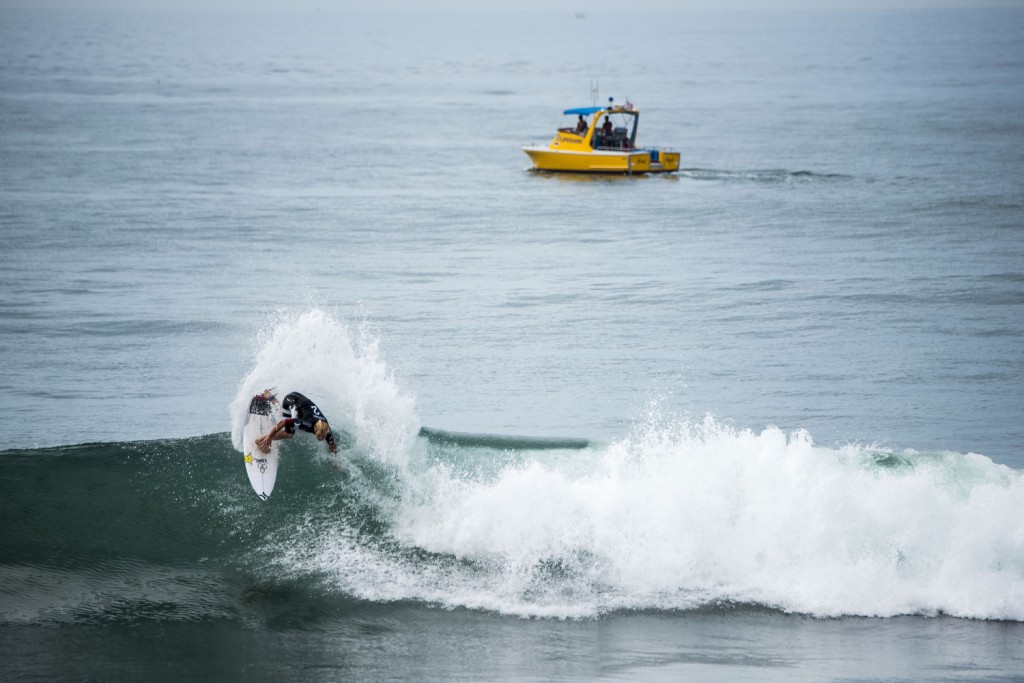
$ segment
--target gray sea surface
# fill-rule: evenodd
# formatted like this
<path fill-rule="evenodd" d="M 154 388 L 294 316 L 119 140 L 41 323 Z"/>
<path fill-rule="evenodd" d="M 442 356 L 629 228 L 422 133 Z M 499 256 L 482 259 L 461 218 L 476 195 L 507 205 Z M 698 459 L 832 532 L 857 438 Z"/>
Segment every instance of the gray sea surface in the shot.
<path fill-rule="evenodd" d="M 0 10 L 0 407 L 6 418 L 5 450 L 196 437 L 232 430 L 229 408 L 278 326 L 314 310 L 369 339 L 423 426 L 455 432 L 578 438 L 614 444 L 653 419 L 729 429 L 807 434 L 818 446 L 909 456 L 984 456 L 1017 482 L 1024 463 L 1024 11 L 754 12 L 176 12 Z M 922 614 L 889 618 L 806 616 L 784 605 L 719 604 L 704 611 L 636 608 L 565 619 L 433 603 L 364 601 L 315 618 L 260 597 L 260 615 L 237 622 L 134 618 L 127 624 L 0 625 L 14 679 L 110 678 L 178 681 L 174 652 L 195 652 L 183 665 L 189 679 L 303 680 L 1023 680 L 1021 621 Z M 679 149 L 684 170 L 664 177 L 597 177 L 533 173 L 520 146 L 550 140 L 565 108 L 591 105 L 597 103 L 630 101 L 641 111 L 639 143 Z M 280 640 L 273 663 L 241 642 Z M 1012 549 L 997 570 L 1024 574 L 1024 558 Z M 999 537 L 1019 550 L 1021 523 L 1010 519 Z M 223 659 L 234 646 L 252 656 L 243 662 Z"/>

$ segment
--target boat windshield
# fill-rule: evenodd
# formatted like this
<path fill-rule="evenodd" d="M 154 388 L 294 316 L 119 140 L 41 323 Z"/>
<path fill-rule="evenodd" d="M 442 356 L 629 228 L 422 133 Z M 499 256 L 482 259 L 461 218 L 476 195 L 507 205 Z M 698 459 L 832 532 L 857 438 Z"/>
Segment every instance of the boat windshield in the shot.
<path fill-rule="evenodd" d="M 603 112 L 597 116 L 597 128 L 593 140 L 594 149 L 634 149 L 638 120 L 638 111 L 615 111 Z"/>

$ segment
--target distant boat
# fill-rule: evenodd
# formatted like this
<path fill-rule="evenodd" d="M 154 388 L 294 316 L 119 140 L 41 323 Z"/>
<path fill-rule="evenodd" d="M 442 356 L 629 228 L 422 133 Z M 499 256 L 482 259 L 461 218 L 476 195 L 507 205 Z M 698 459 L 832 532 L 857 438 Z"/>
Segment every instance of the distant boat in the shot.
<path fill-rule="evenodd" d="M 532 161 L 535 170 L 592 173 L 633 174 L 677 172 L 680 165 L 680 153 L 673 150 L 637 147 L 636 138 L 640 111 L 627 102 L 624 106 L 610 104 L 606 107 L 596 106 L 564 110 L 563 115 L 578 117 L 571 125 L 559 128 L 548 146 L 533 145 L 522 148 Z"/>

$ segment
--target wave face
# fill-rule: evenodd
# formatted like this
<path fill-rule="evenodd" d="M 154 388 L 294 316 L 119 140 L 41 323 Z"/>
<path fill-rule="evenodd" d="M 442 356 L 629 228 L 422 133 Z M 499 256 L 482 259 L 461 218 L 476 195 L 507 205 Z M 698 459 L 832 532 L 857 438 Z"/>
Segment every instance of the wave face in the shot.
<path fill-rule="evenodd" d="M 185 440 L 90 445 L 2 454 L 6 494 L 0 503 L 4 525 L 0 556 L 0 620 L 9 623 L 148 618 L 171 619 L 242 618 L 253 595 L 284 594 L 313 603 L 415 601 L 528 616 L 588 617 L 619 610 L 692 610 L 741 603 L 821 616 L 853 615 L 944 614 L 982 619 L 1024 620 L 1024 484 L 1021 473 L 976 455 L 881 452 L 853 446 L 838 450 L 816 447 L 805 433 L 735 431 L 711 421 L 644 430 L 618 443 L 569 450 L 518 448 L 506 438 L 501 449 L 458 445 L 423 437 L 412 439 L 405 469 L 384 463 L 357 445 L 346 454 L 344 472 L 337 474 L 312 440 L 286 443 L 278 488 L 267 504 L 255 498 L 227 434 Z"/>
<path fill-rule="evenodd" d="M 112 620 L 248 620 L 268 603 L 287 603 L 293 618 L 353 604 L 412 602 L 533 617 L 587 618 L 624 610 L 677 611 L 728 609 L 743 604 L 818 616 L 950 615 L 980 619 L 1024 621 L 1024 474 L 977 454 L 897 452 L 863 446 L 821 447 L 805 432 L 739 430 L 710 417 L 697 421 L 665 415 L 657 405 L 621 439 L 610 443 L 458 434 L 419 428 L 413 399 L 401 392 L 370 334 L 354 333 L 328 315 L 315 312 L 279 321 L 267 334 L 251 374 L 241 382 L 233 410 L 264 385 L 308 390 L 343 435 L 340 473 L 324 447 L 305 434 L 283 444 L 279 481 L 269 502 L 259 500 L 248 484 L 235 432 L 174 440 L 86 445 L 0 452 L 5 493 L 0 502 L 0 623 L 101 622 Z"/>

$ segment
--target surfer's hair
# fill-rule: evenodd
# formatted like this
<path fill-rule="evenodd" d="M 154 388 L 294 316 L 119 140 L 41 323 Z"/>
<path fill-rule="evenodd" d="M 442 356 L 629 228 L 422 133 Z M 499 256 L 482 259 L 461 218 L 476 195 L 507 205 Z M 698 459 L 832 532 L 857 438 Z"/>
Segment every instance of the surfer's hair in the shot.
<path fill-rule="evenodd" d="M 317 439 L 321 441 L 326 438 L 330 430 L 327 422 L 323 420 L 318 420 L 314 426 L 314 432 Z"/>

